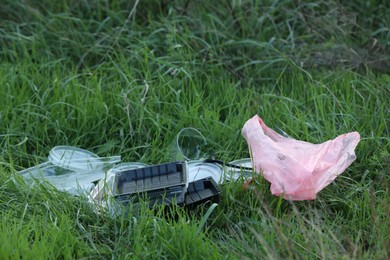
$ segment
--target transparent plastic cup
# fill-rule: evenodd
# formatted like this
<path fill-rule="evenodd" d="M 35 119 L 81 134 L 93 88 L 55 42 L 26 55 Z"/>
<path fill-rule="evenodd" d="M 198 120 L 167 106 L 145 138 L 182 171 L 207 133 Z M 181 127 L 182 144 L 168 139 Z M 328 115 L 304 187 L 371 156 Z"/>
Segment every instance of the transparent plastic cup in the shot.
<path fill-rule="evenodd" d="M 184 128 L 177 134 L 173 146 L 174 155 L 173 153 L 173 159 L 178 161 L 183 160 L 189 161 L 190 160 L 200 160 L 204 158 L 205 154 L 202 153 L 202 148 L 206 146 L 207 144 L 206 138 L 202 134 L 201 132 L 194 128 L 188 127 L 189 128 Z"/>
<path fill-rule="evenodd" d="M 89 191 L 94 185 L 92 183 L 104 178 L 107 168 L 108 168 L 121 160 L 120 156 L 100 157 L 95 154 L 81 148 L 66 146 L 56 146 L 49 152 L 48 161 L 30 168 L 24 170 L 19 172 L 26 178 L 30 180 L 32 179 L 45 180 L 49 182 L 54 186 L 59 189 L 67 191 L 71 193 L 77 193 L 80 191 Z"/>
<path fill-rule="evenodd" d="M 208 157 L 204 152 L 204 149 L 207 144 L 206 138 L 202 134 L 201 132 L 194 128 L 188 127 L 183 129 L 176 135 L 173 146 L 174 154 L 173 159 L 178 160 L 184 160 L 189 161 L 189 182 L 195 182 L 208 177 L 212 177 L 216 183 L 220 184 L 226 181 L 235 180 L 239 179 L 241 177 L 248 178 L 253 175 L 251 168 L 251 159 L 247 158 L 234 161 L 229 163 L 232 166 L 224 166 L 203 161 Z"/>

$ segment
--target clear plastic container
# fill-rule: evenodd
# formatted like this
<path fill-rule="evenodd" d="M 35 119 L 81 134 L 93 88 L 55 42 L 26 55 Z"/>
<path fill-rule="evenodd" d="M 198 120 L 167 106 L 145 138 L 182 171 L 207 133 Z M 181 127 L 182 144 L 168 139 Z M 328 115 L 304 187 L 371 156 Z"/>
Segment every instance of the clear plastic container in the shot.
<path fill-rule="evenodd" d="M 36 179 L 42 181 L 47 181 L 60 190 L 64 190 L 74 194 L 85 191 L 89 191 L 94 185 L 93 183 L 105 177 L 106 170 L 121 160 L 120 156 L 100 157 L 95 154 L 80 148 L 68 146 L 56 146 L 49 152 L 48 161 L 19 172 L 28 180 Z"/>
<path fill-rule="evenodd" d="M 108 170 L 107 175 L 99 181 L 97 185 L 91 190 L 90 195 L 90 199 L 96 203 L 105 206 L 109 206 L 109 197 L 113 196 L 113 192 L 115 184 L 115 175 L 121 172 L 130 170 L 144 168 L 150 165 L 138 162 L 127 162 L 125 163 L 121 163 L 112 167 L 112 168 Z"/>

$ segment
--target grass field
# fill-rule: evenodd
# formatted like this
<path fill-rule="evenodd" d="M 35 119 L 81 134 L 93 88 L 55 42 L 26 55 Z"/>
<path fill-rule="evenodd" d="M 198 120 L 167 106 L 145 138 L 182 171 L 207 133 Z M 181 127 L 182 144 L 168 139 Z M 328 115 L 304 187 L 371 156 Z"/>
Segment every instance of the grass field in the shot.
<path fill-rule="evenodd" d="M 296 0 L 264 1 L 231 0 L 223 1 L 148 1 L 10 0 L 0 2 L 0 212 L 0 259 L 94 259 L 98 258 L 129 259 L 169 258 L 198 259 L 279 258 L 330 259 L 389 259 L 390 171 L 389 113 L 390 91 L 390 6 L 387 1 Z M 68 145 L 84 148 L 101 156 L 121 155 L 123 161 L 136 161 L 153 164 L 171 161 L 170 147 L 175 136 L 183 127 L 196 127 L 207 137 L 209 155 L 225 161 L 249 157 L 248 147 L 241 133 L 242 125 L 255 114 L 259 114 L 270 127 L 279 127 L 294 138 L 315 143 L 321 143 L 347 132 L 358 131 L 362 138 L 356 150 L 357 160 L 313 201 L 290 202 L 271 195 L 268 182 L 258 176 L 250 190 L 243 191 L 241 181 L 226 183 L 217 206 L 207 203 L 191 211 L 175 206 L 168 208 L 161 206 L 150 210 L 144 205 L 138 211 L 113 217 L 107 212 L 97 212 L 84 197 L 75 197 L 43 185 L 32 188 L 24 183 L 18 171 L 44 161 L 53 146 Z"/>

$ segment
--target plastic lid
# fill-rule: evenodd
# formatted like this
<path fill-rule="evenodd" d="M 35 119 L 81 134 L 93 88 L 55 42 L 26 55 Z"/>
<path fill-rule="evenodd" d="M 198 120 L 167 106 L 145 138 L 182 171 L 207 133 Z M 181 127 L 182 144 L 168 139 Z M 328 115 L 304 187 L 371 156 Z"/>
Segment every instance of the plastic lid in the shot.
<path fill-rule="evenodd" d="M 83 149 L 75 147 L 67 146 L 56 146 L 50 151 L 48 159 L 53 164 L 60 167 L 76 171 L 87 171 L 99 169 L 103 168 L 108 165 L 113 164 L 121 160 L 120 156 L 100 157 L 95 154 Z"/>
<path fill-rule="evenodd" d="M 208 163 L 204 163 L 203 161 L 190 161 L 188 165 L 189 169 L 189 182 L 193 182 L 206 178 L 211 177 L 217 183 L 221 183 L 224 179 L 224 173 L 222 168 L 220 165 Z"/>

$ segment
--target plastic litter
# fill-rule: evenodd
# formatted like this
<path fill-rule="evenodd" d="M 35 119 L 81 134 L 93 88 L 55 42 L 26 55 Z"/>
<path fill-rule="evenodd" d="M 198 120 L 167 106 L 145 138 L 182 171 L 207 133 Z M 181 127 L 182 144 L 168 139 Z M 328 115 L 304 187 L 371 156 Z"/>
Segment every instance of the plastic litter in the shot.
<path fill-rule="evenodd" d="M 194 128 L 189 127 L 181 129 L 174 140 L 173 149 L 173 160 L 186 160 L 188 161 L 193 160 L 201 160 L 205 156 L 202 152 L 202 147 L 208 144 L 207 143 L 206 139 L 201 132 Z"/>
<path fill-rule="evenodd" d="M 208 200 L 215 201 L 219 200 L 219 196 L 221 192 L 221 190 L 218 185 L 214 180 L 212 177 L 207 177 L 190 183 L 188 187 L 187 192 L 185 195 L 185 199 L 184 204 L 188 206 L 190 205 L 194 205 L 199 204 Z"/>
<path fill-rule="evenodd" d="M 176 136 L 173 147 L 176 162 L 154 165 L 149 165 L 137 162 L 115 164 L 121 161 L 120 156 L 100 157 L 86 150 L 74 147 L 64 146 L 56 146 L 49 152 L 48 161 L 20 172 L 27 180 L 35 179 L 41 181 L 46 180 L 59 189 L 75 194 L 88 194 L 91 202 L 107 207 L 114 213 L 118 209 L 117 205 L 125 205 L 129 203 L 137 203 L 142 196 L 149 198 L 151 206 L 157 203 L 164 203 L 170 205 L 174 199 L 179 205 L 190 205 L 217 198 L 221 192 L 219 185 L 228 181 L 234 181 L 239 179 L 250 180 L 256 172 L 261 172 L 265 178 L 271 183 L 271 193 L 289 200 L 308 200 L 315 199 L 318 192 L 328 185 L 352 163 L 356 158 L 354 150 L 360 140 L 360 135 L 356 132 L 341 135 L 334 139 L 321 144 L 314 144 L 293 139 L 281 130 L 282 135 L 267 127 L 260 116 L 256 115 L 245 123 L 242 132 L 249 146 L 251 157 L 226 163 L 212 159 L 206 159 L 202 149 L 207 143 L 205 138 L 196 128 L 183 128 Z"/>
<path fill-rule="evenodd" d="M 245 123 L 242 133 L 248 144 L 253 166 L 258 173 L 262 173 L 265 179 L 271 183 L 271 193 L 278 196 L 283 195 L 284 198 L 290 200 L 312 200 L 316 198 L 316 194 L 328 185 L 350 165 L 356 158 L 354 150 L 361 139 L 358 132 L 353 132 L 341 135 L 332 140 L 319 144 L 313 144 L 283 136 L 268 127 L 257 114 Z"/>
<path fill-rule="evenodd" d="M 139 201 L 139 198 L 146 197 L 150 200 L 150 207 L 157 203 L 163 203 L 169 206 L 173 200 L 179 205 L 186 206 L 201 203 L 207 200 L 217 200 L 221 191 L 219 186 L 222 182 L 230 180 L 235 180 L 242 176 L 249 174 L 249 170 L 241 172 L 239 168 L 250 163 L 250 159 L 238 160 L 229 164 L 235 167 L 222 166 L 214 163 L 208 163 L 204 161 L 185 161 L 154 165 L 148 165 L 140 163 L 123 163 L 116 165 L 108 171 L 107 176 L 98 183 L 90 193 L 90 201 L 107 208 L 112 212 L 113 208 L 117 209 L 117 204 L 127 205 L 132 202 L 135 206 Z"/>
<path fill-rule="evenodd" d="M 28 180 L 37 179 L 41 181 L 46 180 L 59 189 L 75 194 L 88 191 L 94 186 L 93 182 L 97 181 L 104 178 L 107 168 L 121 161 L 120 156 L 100 157 L 95 154 L 80 148 L 68 146 L 56 146 L 49 152 L 48 161 L 30 168 L 24 170 L 19 172 Z"/>
<path fill-rule="evenodd" d="M 108 171 L 105 177 L 99 180 L 99 181 L 90 192 L 90 198 L 96 202 L 101 202 L 109 196 L 113 196 L 113 193 L 112 193 L 115 181 L 115 175 L 124 171 L 128 171 L 134 169 L 138 169 L 149 166 L 149 165 L 143 163 L 137 162 L 127 162 L 125 163 L 121 163 L 114 166 L 110 169 Z"/>
<path fill-rule="evenodd" d="M 112 191 L 114 198 L 123 203 L 137 203 L 140 195 L 145 195 L 150 201 L 151 206 L 157 203 L 163 203 L 170 205 L 174 199 L 178 204 L 182 204 L 184 202 L 184 198 L 188 185 L 188 167 L 186 162 L 182 161 L 143 167 L 136 169 L 122 171 L 115 173 L 114 184 L 112 188 Z"/>
<path fill-rule="evenodd" d="M 218 198 L 221 191 L 219 185 L 227 181 L 236 180 L 242 177 L 246 179 L 253 175 L 250 158 L 238 160 L 226 164 L 221 161 L 203 159 L 202 149 L 207 143 L 205 137 L 197 130 L 193 128 L 184 128 L 177 135 L 175 139 L 175 158 L 180 158 L 180 161 L 155 165 L 150 165 L 138 162 L 117 163 L 121 161 L 120 156 L 115 156 L 102 158 L 84 149 L 66 146 L 56 146 L 49 152 L 48 161 L 20 172 L 25 178 L 33 183 L 33 179 L 40 181 L 47 181 L 59 189 L 74 194 L 87 194 L 91 202 L 107 208 L 115 215 L 120 211 L 120 205 L 137 204 L 140 199 L 148 198 L 151 207 L 157 203 L 172 204 L 173 200 L 179 205 L 191 205 Z"/>
<path fill-rule="evenodd" d="M 213 179 L 215 183 L 220 184 L 224 181 L 224 177 L 223 168 L 221 165 L 206 163 L 202 161 L 189 161 L 188 166 L 189 164 L 189 182 L 195 182 L 201 180 L 205 178 L 211 178 Z"/>
<path fill-rule="evenodd" d="M 207 160 L 189 161 L 189 181 L 194 182 L 209 177 L 213 178 L 214 182 L 218 184 L 228 181 L 234 181 L 242 177 L 245 179 L 252 177 L 253 173 L 250 158 L 245 158 L 228 163 L 224 165 L 223 161 L 213 160 Z"/>

